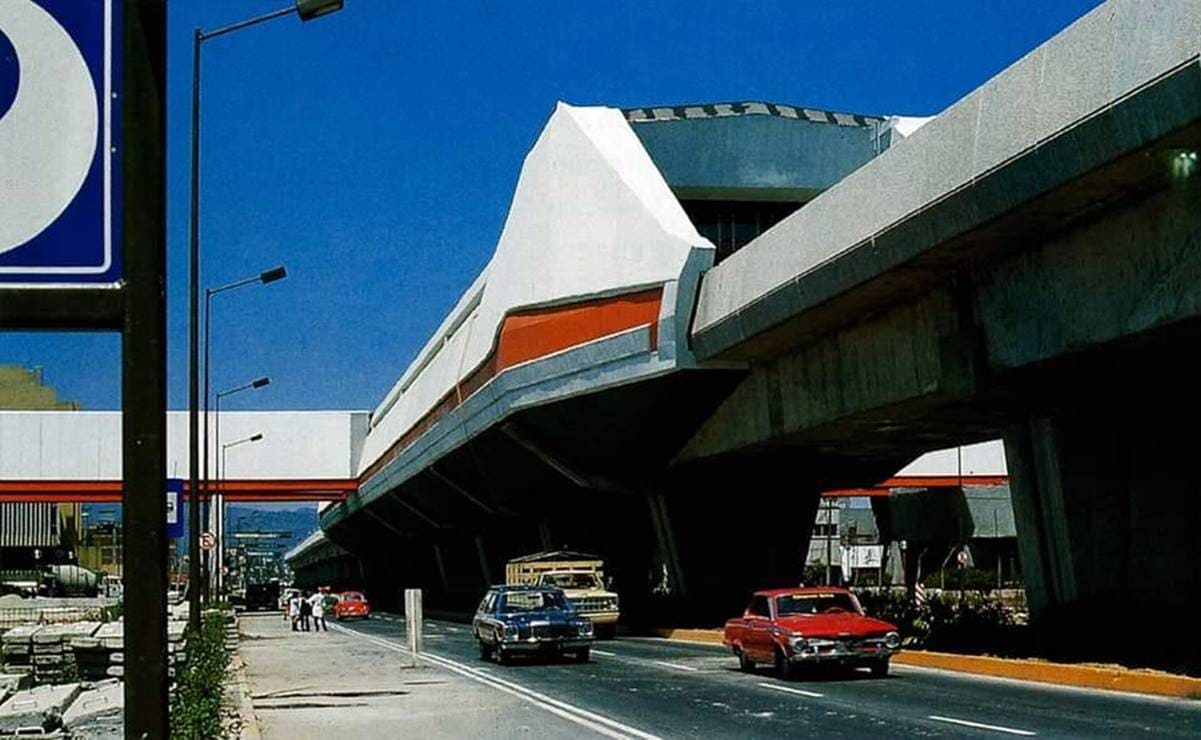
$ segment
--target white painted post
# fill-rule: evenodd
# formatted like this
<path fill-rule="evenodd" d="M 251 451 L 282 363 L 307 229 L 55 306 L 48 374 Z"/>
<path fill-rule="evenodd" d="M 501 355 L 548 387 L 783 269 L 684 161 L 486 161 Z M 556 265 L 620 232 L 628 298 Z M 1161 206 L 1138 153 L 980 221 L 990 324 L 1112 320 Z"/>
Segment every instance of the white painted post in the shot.
<path fill-rule="evenodd" d="M 422 643 L 422 591 L 418 589 L 405 589 L 406 638 L 412 667 L 417 667 Z"/>

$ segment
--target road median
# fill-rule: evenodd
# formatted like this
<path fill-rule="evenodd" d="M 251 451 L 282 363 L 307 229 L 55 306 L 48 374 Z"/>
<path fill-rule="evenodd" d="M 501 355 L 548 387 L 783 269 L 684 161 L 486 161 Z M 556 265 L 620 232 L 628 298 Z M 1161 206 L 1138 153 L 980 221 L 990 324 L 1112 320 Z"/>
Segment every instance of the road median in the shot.
<path fill-rule="evenodd" d="M 1201 679 L 1156 671 L 1131 669 L 1115 666 L 1055 663 L 1037 659 L 1013 659 L 918 650 L 905 650 L 891 659 L 897 664 L 1066 686 L 1201 700 Z M 721 630 L 661 628 L 645 631 L 641 634 L 667 639 L 714 645 L 722 644 Z"/>

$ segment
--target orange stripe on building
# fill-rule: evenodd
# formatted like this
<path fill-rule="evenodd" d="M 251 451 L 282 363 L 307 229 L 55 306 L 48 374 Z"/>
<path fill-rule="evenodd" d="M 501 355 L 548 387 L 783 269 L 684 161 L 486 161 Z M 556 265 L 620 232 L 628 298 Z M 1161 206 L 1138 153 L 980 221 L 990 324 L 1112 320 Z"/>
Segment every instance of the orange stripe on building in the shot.
<path fill-rule="evenodd" d="M 959 488 L 965 486 L 978 486 L 983 487 L 1008 485 L 1009 480 L 1007 476 L 924 476 L 920 477 L 896 477 L 888 479 L 873 487 L 829 490 L 822 493 L 822 497 L 831 498 L 860 497 L 888 497 L 895 488 Z"/>
<path fill-rule="evenodd" d="M 494 377 L 511 367 L 626 331 L 645 326 L 650 328 L 649 350 L 656 350 L 658 322 L 663 290 L 658 288 L 564 305 L 515 311 L 504 318 L 493 349 L 485 360 L 465 377 L 407 430 L 375 461 L 361 474 L 360 482 L 367 481 L 436 423 Z"/>
<path fill-rule="evenodd" d="M 659 287 L 654 289 L 576 304 L 515 312 L 504 319 L 496 349 L 497 365 L 500 370 L 631 329 L 641 326 L 657 327 L 662 291 Z M 652 350 L 657 344 L 657 337 L 651 340 Z"/>
<path fill-rule="evenodd" d="M 303 480 L 273 479 L 269 480 L 231 480 L 222 482 L 221 488 L 228 502 L 295 502 L 342 501 L 358 487 L 357 479 L 319 479 Z M 122 481 L 38 480 L 0 480 L 0 502 L 15 503 L 51 502 L 56 503 L 120 503 L 123 499 Z M 210 486 L 210 490 L 215 490 L 215 484 Z"/>

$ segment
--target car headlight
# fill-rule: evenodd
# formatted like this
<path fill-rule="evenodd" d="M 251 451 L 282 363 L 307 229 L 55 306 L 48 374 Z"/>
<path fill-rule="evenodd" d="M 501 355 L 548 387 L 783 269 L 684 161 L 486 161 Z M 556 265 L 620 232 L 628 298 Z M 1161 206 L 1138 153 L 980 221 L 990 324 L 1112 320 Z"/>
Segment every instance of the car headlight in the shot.
<path fill-rule="evenodd" d="M 791 645 L 794 652 L 799 654 L 804 651 L 808 644 L 807 640 L 801 634 L 797 633 L 791 637 Z"/>
<path fill-rule="evenodd" d="M 901 637 L 897 632 L 893 631 L 886 634 L 884 638 L 884 644 L 890 649 L 896 649 L 900 647 L 901 643 Z"/>
<path fill-rule="evenodd" d="M 590 636 L 593 632 L 593 626 L 591 621 L 584 620 L 578 623 L 578 634 L 581 636 Z"/>

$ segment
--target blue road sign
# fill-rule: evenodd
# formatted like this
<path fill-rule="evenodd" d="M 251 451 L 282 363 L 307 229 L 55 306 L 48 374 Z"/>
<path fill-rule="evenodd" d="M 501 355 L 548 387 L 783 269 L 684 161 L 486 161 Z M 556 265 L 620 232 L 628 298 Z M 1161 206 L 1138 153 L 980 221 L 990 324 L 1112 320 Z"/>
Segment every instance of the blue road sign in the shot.
<path fill-rule="evenodd" d="M 0 289 L 25 284 L 113 284 L 121 278 L 120 86 L 121 74 L 121 0 L 0 0 Z"/>
<path fill-rule="evenodd" d="M 167 518 L 166 537 L 171 538 L 180 538 L 184 535 L 183 498 L 183 479 L 171 478 L 167 480 L 166 502 Z"/>

